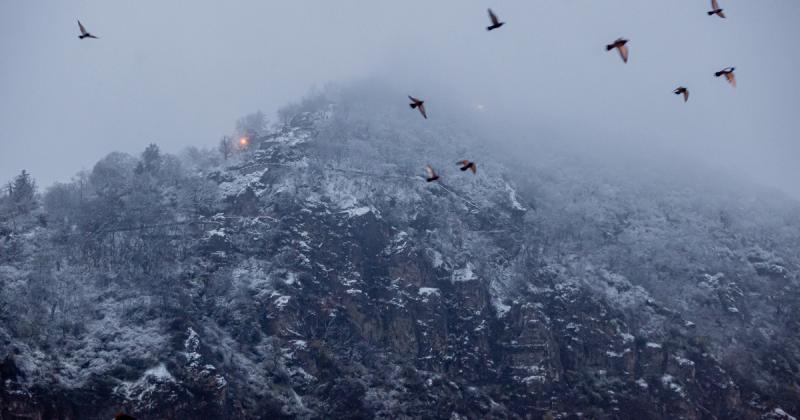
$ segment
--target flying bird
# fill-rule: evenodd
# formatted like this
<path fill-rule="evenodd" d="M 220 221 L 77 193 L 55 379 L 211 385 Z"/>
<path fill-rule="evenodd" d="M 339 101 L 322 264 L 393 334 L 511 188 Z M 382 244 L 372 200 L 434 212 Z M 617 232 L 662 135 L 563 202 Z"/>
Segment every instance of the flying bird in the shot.
<path fill-rule="evenodd" d="M 612 43 L 607 45 L 606 46 L 607 52 L 615 48 L 618 50 L 623 62 L 627 63 L 628 59 L 628 49 L 626 45 L 628 40 L 623 38 L 619 38 Z"/>
<path fill-rule="evenodd" d="M 492 25 L 486 28 L 488 32 L 498 28 L 499 28 L 505 24 L 505 22 L 500 22 L 498 18 L 493 12 L 491 9 L 488 9 L 488 12 Z"/>
<path fill-rule="evenodd" d="M 477 168 L 475 163 L 468 160 L 462 160 L 457 162 L 457 164 L 461 166 L 460 170 L 462 171 L 471 170 L 475 175 Z"/>
<path fill-rule="evenodd" d="M 682 94 L 684 98 L 684 102 L 687 102 L 689 97 L 689 92 L 687 88 L 682 86 L 680 86 L 674 90 L 674 94 L 678 95 Z"/>
<path fill-rule="evenodd" d="M 81 39 L 87 38 L 100 39 L 88 32 L 79 20 L 78 21 L 79 27 L 81 34 L 79 37 Z"/>
<path fill-rule="evenodd" d="M 728 82 L 734 87 L 736 87 L 736 81 L 734 73 L 735 68 L 733 67 L 728 67 L 719 71 L 715 72 L 715 77 L 719 77 L 723 75 L 724 75 Z"/>
<path fill-rule="evenodd" d="M 413 109 L 418 109 L 422 116 L 426 119 L 427 119 L 427 117 L 424 105 L 424 101 L 421 100 L 413 97 L 409 95 L 409 99 L 411 100 L 411 104 L 408 105 Z"/>
<path fill-rule="evenodd" d="M 431 165 L 428 164 L 425 168 L 427 175 L 426 180 L 427 182 L 431 182 L 439 179 L 438 175 L 434 170 Z"/>
<path fill-rule="evenodd" d="M 706 13 L 710 16 L 715 15 L 715 14 L 721 18 L 726 18 L 725 14 L 723 13 L 723 9 L 719 7 L 718 2 L 717 0 L 711 0 L 711 4 L 712 10 Z"/>

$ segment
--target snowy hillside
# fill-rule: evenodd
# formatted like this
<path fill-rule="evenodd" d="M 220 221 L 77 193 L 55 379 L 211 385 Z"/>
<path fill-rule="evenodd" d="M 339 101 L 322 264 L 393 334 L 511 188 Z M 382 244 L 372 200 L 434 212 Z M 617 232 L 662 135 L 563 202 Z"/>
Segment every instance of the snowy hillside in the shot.
<path fill-rule="evenodd" d="M 771 193 L 649 179 L 629 180 L 604 171 L 591 174 L 567 157 L 524 164 L 486 152 L 485 140 L 464 127 L 419 118 L 418 114 L 370 100 L 356 100 L 348 90 L 309 99 L 284 111 L 285 121 L 258 135 L 226 159 L 215 151 L 190 150 L 176 158 L 150 147 L 140 158 L 114 152 L 83 174 L 38 196 L 30 208 L 13 208 L 11 195 L 1 203 L 11 210 L 0 217 L 0 418 L 107 418 L 120 409 L 142 418 L 787 418 L 800 412 L 800 205 Z M 478 161 L 478 174 L 459 171 L 455 161 L 466 158 Z M 428 162 L 440 171 L 441 181 L 425 183 L 423 168 Z"/>

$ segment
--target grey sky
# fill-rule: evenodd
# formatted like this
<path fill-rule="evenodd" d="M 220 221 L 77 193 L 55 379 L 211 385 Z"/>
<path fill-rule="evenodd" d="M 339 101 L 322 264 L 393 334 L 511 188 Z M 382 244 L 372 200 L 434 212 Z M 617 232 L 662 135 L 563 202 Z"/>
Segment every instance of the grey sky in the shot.
<path fill-rule="evenodd" d="M 699 0 L 642 1 L 632 0 L 434 1 L 212 1 L 42 1 L 2 0 L 0 8 L 0 182 L 27 168 L 43 185 L 65 179 L 114 149 L 138 154 L 151 141 L 172 152 L 190 145 L 213 145 L 221 135 L 230 131 L 237 117 L 257 109 L 270 113 L 286 103 L 300 98 L 310 87 L 373 76 L 428 100 L 430 115 L 435 118 L 437 95 L 449 95 L 485 105 L 487 118 L 532 122 L 548 130 L 537 135 L 576 137 L 588 143 L 620 147 L 633 144 L 646 150 L 649 144 L 689 155 L 800 196 L 800 135 L 800 47 L 800 2 L 792 0 L 721 0 L 729 19 L 705 16 L 710 2 Z M 630 39 L 631 61 L 624 65 L 614 51 L 607 54 L 603 46 L 621 35 Z M 712 74 L 725 66 L 736 66 L 739 85 L 735 90 Z M 496 32 L 486 33 L 488 5 L 508 24 Z M 670 91 L 680 83 L 689 87 L 692 96 L 686 105 Z M 101 40 L 78 40 L 77 18 Z M 403 96 L 386 100 L 405 102 Z"/>

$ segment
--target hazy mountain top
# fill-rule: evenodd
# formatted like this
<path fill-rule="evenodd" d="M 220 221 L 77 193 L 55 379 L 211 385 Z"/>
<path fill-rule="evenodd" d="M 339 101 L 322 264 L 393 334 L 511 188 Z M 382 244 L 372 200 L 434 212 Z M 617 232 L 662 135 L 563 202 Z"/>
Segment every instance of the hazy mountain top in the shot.
<path fill-rule="evenodd" d="M 634 411 L 649 419 L 671 415 L 757 418 L 797 412 L 800 238 L 800 212 L 795 201 L 731 181 L 683 161 L 657 164 L 644 152 L 614 148 L 623 143 L 601 137 L 565 143 L 545 139 L 547 130 L 490 126 L 476 108 L 426 98 L 428 121 L 404 102 L 405 93 L 368 83 L 329 89 L 285 108 L 273 126 L 256 114 L 239 120 L 238 131 L 216 150 L 189 149 L 176 158 L 151 145 L 139 156 L 111 152 L 87 172 L 37 195 L 29 177 L 17 178 L 0 202 L 0 385 L 3 415 L 100 419 L 121 408 L 144 418 L 395 417 L 472 417 L 576 416 L 579 411 L 600 419 Z M 442 179 L 428 184 L 423 177 L 425 164 L 434 165 Z M 459 171 L 456 160 L 477 161 L 477 174 Z"/>

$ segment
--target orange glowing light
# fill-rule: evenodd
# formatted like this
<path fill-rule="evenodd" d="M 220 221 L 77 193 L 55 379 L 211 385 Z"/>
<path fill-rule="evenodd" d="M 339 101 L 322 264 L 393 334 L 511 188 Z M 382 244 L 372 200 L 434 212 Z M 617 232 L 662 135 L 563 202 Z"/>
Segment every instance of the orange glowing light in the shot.
<path fill-rule="evenodd" d="M 246 137 L 242 137 L 239 141 L 240 146 L 244 146 L 243 147 L 248 145 L 249 141 Z"/>

